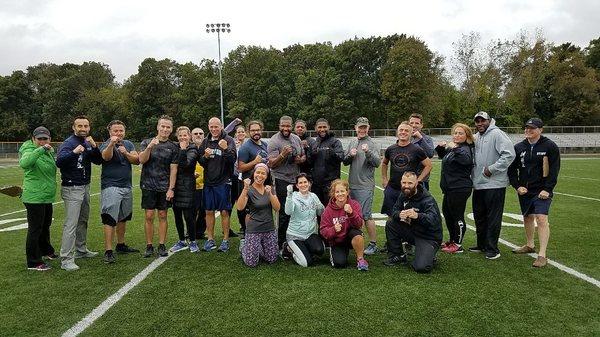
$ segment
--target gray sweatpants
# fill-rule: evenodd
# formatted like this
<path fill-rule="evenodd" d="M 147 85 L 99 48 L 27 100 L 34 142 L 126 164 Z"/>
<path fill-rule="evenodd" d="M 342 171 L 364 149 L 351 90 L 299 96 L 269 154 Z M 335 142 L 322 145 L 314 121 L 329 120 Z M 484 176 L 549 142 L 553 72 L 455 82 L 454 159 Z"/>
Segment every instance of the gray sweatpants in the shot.
<path fill-rule="evenodd" d="M 63 264 L 71 262 L 74 262 L 75 249 L 83 254 L 87 251 L 86 242 L 89 215 L 90 193 L 90 189 L 89 184 L 80 186 L 61 186 L 61 193 L 65 208 L 65 220 L 63 226 L 62 240 L 60 252 L 60 256 Z"/>

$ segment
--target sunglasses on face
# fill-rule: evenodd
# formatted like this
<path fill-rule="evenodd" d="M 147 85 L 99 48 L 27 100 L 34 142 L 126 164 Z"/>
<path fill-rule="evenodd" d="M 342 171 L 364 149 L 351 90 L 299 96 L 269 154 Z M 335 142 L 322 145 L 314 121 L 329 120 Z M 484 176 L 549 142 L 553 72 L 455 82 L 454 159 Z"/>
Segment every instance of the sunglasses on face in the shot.
<path fill-rule="evenodd" d="M 49 140 L 49 138 L 45 137 L 39 137 L 35 139 L 43 141 Z"/>
<path fill-rule="evenodd" d="M 202 132 L 195 132 L 197 133 L 193 133 L 193 135 L 204 135 L 204 133 Z"/>

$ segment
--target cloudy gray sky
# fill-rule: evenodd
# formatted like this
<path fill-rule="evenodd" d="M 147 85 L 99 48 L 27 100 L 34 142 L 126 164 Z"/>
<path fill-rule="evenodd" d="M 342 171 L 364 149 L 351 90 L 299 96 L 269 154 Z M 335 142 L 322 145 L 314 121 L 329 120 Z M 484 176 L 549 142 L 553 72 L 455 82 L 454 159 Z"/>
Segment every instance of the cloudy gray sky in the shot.
<path fill-rule="evenodd" d="M 47 0 L 0 0 L 0 76 L 43 62 L 63 63 L 68 62 L 79 63 L 90 60 L 108 64 L 120 82 L 136 72 L 138 66 L 145 57 L 170 58 L 180 62 L 197 62 L 204 58 L 217 58 L 216 35 L 205 33 L 205 23 L 227 22 L 232 24 L 232 32 L 222 37 L 222 55 L 241 44 L 280 48 L 296 43 L 307 43 L 331 41 L 335 44 L 354 37 L 382 36 L 399 33 L 419 36 L 434 51 L 448 58 L 452 55 L 452 43 L 471 31 L 479 32 L 484 42 L 494 39 L 512 39 L 523 29 L 530 31 L 541 29 L 546 39 L 555 43 L 570 42 L 586 47 L 591 39 L 600 37 L 600 0 L 547 1 L 537 0 L 484 1 L 476 0 L 454 1 L 382 1 L 378 0 L 362 1 L 349 0 L 339 1 L 312 0 L 294 1 L 259 1 L 105 0 L 101 1 Z"/>

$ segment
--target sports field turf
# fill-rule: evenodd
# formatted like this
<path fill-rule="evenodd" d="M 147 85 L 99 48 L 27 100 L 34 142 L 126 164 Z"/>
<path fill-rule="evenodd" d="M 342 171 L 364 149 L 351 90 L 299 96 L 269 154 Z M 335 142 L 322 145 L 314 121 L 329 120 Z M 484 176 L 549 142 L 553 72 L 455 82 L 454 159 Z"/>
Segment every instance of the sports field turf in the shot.
<path fill-rule="evenodd" d="M 324 259 L 319 266 L 306 269 L 287 261 L 253 269 L 243 266 L 237 252 L 238 239 L 233 239 L 230 253 L 204 252 L 195 255 L 186 250 L 170 257 L 81 334 L 92 336 L 178 336 L 182 335 L 245 336 L 269 335 L 318 336 L 446 335 L 495 336 L 600 336 L 600 288 L 551 266 L 541 269 L 531 268 L 532 257 L 512 254 L 507 246 L 500 245 L 502 258 L 492 261 L 485 260 L 483 255 L 468 252 L 458 255 L 438 254 L 439 263 L 431 275 L 417 275 L 406 267 L 388 268 L 382 265 L 384 254 L 369 257 L 370 272 L 362 273 L 353 268 L 333 270 Z M 55 336 L 64 333 L 151 263 L 155 259 L 143 259 L 139 254 L 117 255 L 117 263 L 108 266 L 102 262 L 103 240 L 99 214 L 99 195 L 94 195 L 92 201 L 87 247 L 100 253 L 98 257 L 77 262 L 82 270 L 69 273 L 61 270 L 59 261 L 50 261 L 53 270 L 41 273 L 26 270 L 24 250 L 26 230 L 0 231 L 0 290 L 0 336 Z M 600 217 L 600 159 L 564 159 L 556 192 L 574 195 L 555 195 L 550 215 L 551 233 L 548 257 L 595 279 L 600 280 L 600 235 L 598 229 Z M 23 205 L 17 200 L 0 194 L 0 229 L 26 222 Z M 135 219 L 128 225 L 127 243 L 139 249 L 144 249 L 143 216 L 139 207 L 140 190 L 135 188 Z M 0 185 L 21 184 L 22 172 L 13 162 L 0 164 Z M 55 204 L 51 238 L 55 249 L 59 249 L 64 205 Z M 520 246 L 524 239 L 523 228 L 504 226 L 500 237 Z M 505 213 L 519 213 L 515 191 L 508 188 Z M 440 203 L 439 162 L 435 162 L 432 177 L 432 192 Z M 99 169 L 94 167 L 92 194 L 99 193 Z M 171 216 L 168 245 L 172 245 L 177 237 Z M 475 232 L 468 230 L 465 247 L 473 245 Z M 375 212 L 380 209 L 382 193 L 376 189 Z M 380 246 L 384 240 L 384 228 L 378 228 Z M 139 169 L 135 169 L 134 184 L 139 183 Z M 519 222 L 506 216 L 505 222 Z"/>

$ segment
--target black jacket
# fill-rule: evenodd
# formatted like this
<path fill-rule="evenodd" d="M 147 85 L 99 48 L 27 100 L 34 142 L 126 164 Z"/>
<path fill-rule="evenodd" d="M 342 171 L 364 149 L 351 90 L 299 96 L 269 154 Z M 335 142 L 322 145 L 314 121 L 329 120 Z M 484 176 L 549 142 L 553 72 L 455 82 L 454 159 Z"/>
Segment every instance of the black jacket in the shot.
<path fill-rule="evenodd" d="M 344 157 L 344 151 L 340 140 L 336 138 L 333 132 L 330 132 L 323 138 L 317 136 L 315 142 L 311 145 L 310 150 L 307 154 L 307 158 L 312 168 L 312 177 L 314 185 L 323 186 L 340 177 L 341 164 Z"/>
<path fill-rule="evenodd" d="M 194 144 L 190 144 L 186 150 L 180 150 L 175 190 L 173 206 L 181 208 L 191 208 L 194 204 L 193 199 L 196 185 L 195 180 L 195 167 L 198 156 L 197 148 Z"/>
<path fill-rule="evenodd" d="M 560 155 L 558 147 L 554 142 L 545 136 L 541 136 L 539 140 L 532 146 L 526 139 L 515 145 L 515 149 L 516 157 L 509 168 L 508 173 L 510 184 L 516 189 L 522 186 L 527 188 L 529 194 L 537 194 L 543 190 L 547 191 L 552 195 L 553 190 L 557 183 L 557 179 L 560 168 Z M 548 166 L 548 173 L 546 177 L 543 176 L 543 166 L 544 158 L 547 158 Z"/>
<path fill-rule="evenodd" d="M 473 185 L 471 177 L 471 173 L 473 166 L 473 147 L 465 142 L 454 148 L 448 150 L 446 147 L 438 146 L 435 149 L 438 155 L 442 160 L 440 187 L 444 194 L 451 191 L 468 191 L 472 189 Z"/>
<path fill-rule="evenodd" d="M 298 136 L 300 137 L 301 141 L 306 141 L 307 146 L 303 147 L 305 153 L 308 154 L 310 151 L 311 146 L 315 143 L 315 139 L 309 136 L 306 132 L 302 137 Z M 305 173 L 306 174 L 310 177 L 312 177 L 312 167 L 309 161 L 308 160 L 298 165 L 299 168 L 301 173 Z"/>
<path fill-rule="evenodd" d="M 229 136 L 223 131 L 217 140 L 212 140 L 212 135 L 209 134 L 203 141 L 198 151 L 198 161 L 204 168 L 204 182 L 205 186 L 215 186 L 230 182 L 233 175 L 234 168 L 234 164 L 237 159 L 236 147 L 233 138 Z M 227 147 L 224 151 L 219 147 L 218 143 L 221 139 L 225 139 L 227 142 Z M 206 147 L 207 148 L 213 149 L 213 153 L 208 159 L 204 156 Z"/>
<path fill-rule="evenodd" d="M 417 237 L 427 240 L 431 240 L 441 242 L 443 238 L 440 212 L 436 201 L 428 191 L 423 189 L 421 185 L 418 185 L 416 194 L 408 198 L 401 192 L 393 208 L 392 215 L 392 221 L 401 224 L 399 217 L 400 211 L 407 209 L 414 208 L 418 215 L 418 219 L 412 219 L 411 224 L 407 227 L 414 232 L 412 233 Z"/>
<path fill-rule="evenodd" d="M 80 186 L 89 184 L 91 177 L 91 163 L 101 165 L 103 161 L 98 147 L 93 148 L 83 137 L 72 135 L 63 142 L 59 148 L 56 161 L 56 166 L 60 169 L 62 182 L 62 186 Z M 85 149 L 81 154 L 76 154 L 72 151 L 81 144 Z"/>

